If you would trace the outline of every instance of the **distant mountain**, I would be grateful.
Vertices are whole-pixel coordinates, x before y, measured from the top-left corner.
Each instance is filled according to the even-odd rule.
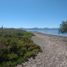
[[[50,30],[51,29],[52,31],[52,29],[55,30],[60,29],[58,28],[25,28],[28,30],[45,30],[43,29]]]

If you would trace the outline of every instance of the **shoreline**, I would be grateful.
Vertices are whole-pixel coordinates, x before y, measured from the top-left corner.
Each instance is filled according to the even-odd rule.
[[[55,37],[66,38],[67,38],[67,36],[57,35],[50,34],[38,32],[32,32],[33,34],[37,33],[35,34],[40,34],[45,36],[46,34],[46,36]]]
[[[42,52],[38,54],[35,58],[35,59],[30,58],[29,61],[28,61],[23,64],[24,66],[25,67],[67,67],[67,36],[66,38],[64,37],[60,37],[52,35],[45,34],[37,32],[38,33],[33,32],[34,36],[31,37],[33,38],[31,38],[33,42],[41,47],[42,51]],[[18,67],[20,67],[19,65]]]

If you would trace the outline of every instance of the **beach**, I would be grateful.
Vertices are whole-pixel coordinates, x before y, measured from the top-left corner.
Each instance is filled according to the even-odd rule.
[[[35,58],[35,59],[30,58],[29,61],[26,62],[21,65],[23,66],[20,65],[19,67],[67,67],[67,37],[63,37],[48,35],[40,33],[34,33],[35,36],[31,36],[33,37],[31,38],[35,44],[39,45],[41,47],[42,51],[43,52],[39,53],[38,54]]]

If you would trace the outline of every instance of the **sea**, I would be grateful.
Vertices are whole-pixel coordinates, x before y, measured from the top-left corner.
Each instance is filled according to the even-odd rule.
[[[53,35],[62,36],[67,37],[67,33],[61,33],[60,34],[59,29],[29,29],[26,31],[35,32],[39,32],[44,34],[48,34]]]

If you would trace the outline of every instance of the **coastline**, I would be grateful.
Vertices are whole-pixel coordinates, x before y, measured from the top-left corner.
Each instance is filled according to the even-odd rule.
[[[60,37],[52,35],[45,34],[37,32],[37,33],[34,32],[33,34],[35,35],[31,37],[33,38],[31,38],[33,42],[41,47],[42,51],[42,52],[38,54],[35,58],[35,59],[30,58],[28,61],[22,64],[24,66],[22,66],[21,65],[17,67],[21,67],[67,67],[67,37]]]
[[[40,46],[43,52],[38,54],[35,58],[35,59],[30,58],[29,61],[28,61],[23,64],[24,66],[25,67],[67,67],[67,36],[66,38],[64,37],[60,37],[52,35],[43,34],[38,32],[36,34],[34,31],[33,35],[34,33],[34,36],[32,36],[32,39],[34,43]]]
[[[33,34],[37,33],[38,34],[49,36],[57,37],[66,38],[67,38],[67,36],[57,35],[50,34],[38,32],[32,32]]]

